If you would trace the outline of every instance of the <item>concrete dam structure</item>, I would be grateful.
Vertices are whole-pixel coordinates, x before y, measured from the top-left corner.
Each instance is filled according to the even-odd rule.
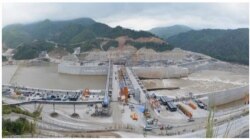
[[[241,87],[235,88],[229,90],[225,90],[216,92],[212,92],[208,94],[209,105],[212,106],[216,106],[232,102],[238,100],[242,99],[248,95],[249,95],[249,86],[245,86]]]
[[[168,67],[134,67],[133,69],[137,75],[138,77],[142,78],[146,78],[150,79],[155,78],[179,78],[188,76],[189,72],[190,71],[186,68],[174,66],[170,66]]]
[[[66,63],[62,63],[58,65],[58,72],[61,73],[67,74],[80,75],[107,75],[108,71],[108,66],[104,65],[106,66],[101,65],[103,66],[88,66],[84,65],[84,66],[68,64]]]

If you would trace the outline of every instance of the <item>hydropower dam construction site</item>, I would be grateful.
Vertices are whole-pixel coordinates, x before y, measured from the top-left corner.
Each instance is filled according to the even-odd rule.
[[[76,48],[73,54],[66,55],[61,58],[56,58],[44,52],[38,58],[31,60],[12,60],[7,62],[3,62],[3,74],[2,97],[3,107],[17,107],[30,113],[34,112],[37,108],[42,107],[41,117],[36,119],[37,129],[35,137],[91,137],[95,138],[104,137],[125,137],[129,138],[138,137],[160,138],[171,137],[191,137],[202,138],[206,137],[209,115],[213,113],[213,128],[215,137],[237,137],[244,133],[249,131],[249,70],[248,66],[227,63],[205,55],[176,48],[170,51],[160,52],[156,52],[151,49],[142,48],[138,50],[130,48],[119,50],[80,52],[80,48]],[[32,122],[34,119],[24,114],[11,113],[7,115],[3,115],[3,119],[11,118],[16,119],[21,116]],[[11,49],[2,54],[11,59]]]

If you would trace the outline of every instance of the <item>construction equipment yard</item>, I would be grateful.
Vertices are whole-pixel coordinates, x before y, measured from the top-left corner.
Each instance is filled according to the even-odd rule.
[[[90,52],[84,57],[80,54],[75,62],[61,62],[58,66],[58,72],[65,72],[62,74],[73,74],[77,76],[86,75],[102,75],[106,76],[105,88],[101,89],[91,88],[85,88],[73,90],[40,88],[23,86],[21,82],[14,84],[3,84],[3,106],[14,106],[33,113],[39,105],[43,107],[41,117],[37,122],[37,137],[153,137],[206,137],[207,124],[207,120],[211,111],[213,114],[213,128],[215,133],[214,137],[236,137],[249,130],[249,82],[248,67],[224,62],[212,58],[204,55],[178,49],[175,49],[170,52],[158,53],[149,50],[141,49],[133,55],[126,53],[119,55],[119,52],[100,52],[102,57],[98,59],[98,52]],[[28,116],[15,113],[7,114],[2,117],[14,119],[18,117],[23,116],[32,121],[33,119]],[[86,64],[91,62],[97,64]]]

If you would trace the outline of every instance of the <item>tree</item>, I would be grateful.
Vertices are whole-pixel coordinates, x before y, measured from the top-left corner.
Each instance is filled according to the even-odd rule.
[[[208,120],[207,118],[206,132],[206,138],[213,138],[214,136],[214,128],[213,130],[214,124],[214,109],[210,109],[209,111]]]
[[[31,129],[31,132],[33,138],[35,133],[36,133],[37,121],[41,115],[42,109],[43,111],[43,107],[40,103],[36,108],[34,112],[33,113],[33,122],[31,122],[32,131]]]

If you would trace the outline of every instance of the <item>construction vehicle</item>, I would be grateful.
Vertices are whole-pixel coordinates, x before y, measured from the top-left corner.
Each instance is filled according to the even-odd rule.
[[[152,118],[148,119],[146,121],[148,125],[157,125],[158,121],[158,119]]]
[[[173,128],[173,126],[171,125],[167,125],[165,128],[169,130]]]
[[[80,95],[80,93],[76,93],[71,96],[69,98],[70,101],[77,101]]]
[[[153,130],[152,126],[148,125],[147,125],[145,126],[144,127],[144,131],[152,131]]]
[[[109,106],[110,100],[108,95],[105,95],[103,100],[102,105],[104,107],[108,107]]]
[[[138,119],[138,115],[134,112],[132,112],[130,116],[132,119],[137,121]]]
[[[205,107],[205,105],[201,102],[203,101],[201,101],[197,99],[197,100],[194,101],[197,103],[197,104],[199,108],[204,109]]]

